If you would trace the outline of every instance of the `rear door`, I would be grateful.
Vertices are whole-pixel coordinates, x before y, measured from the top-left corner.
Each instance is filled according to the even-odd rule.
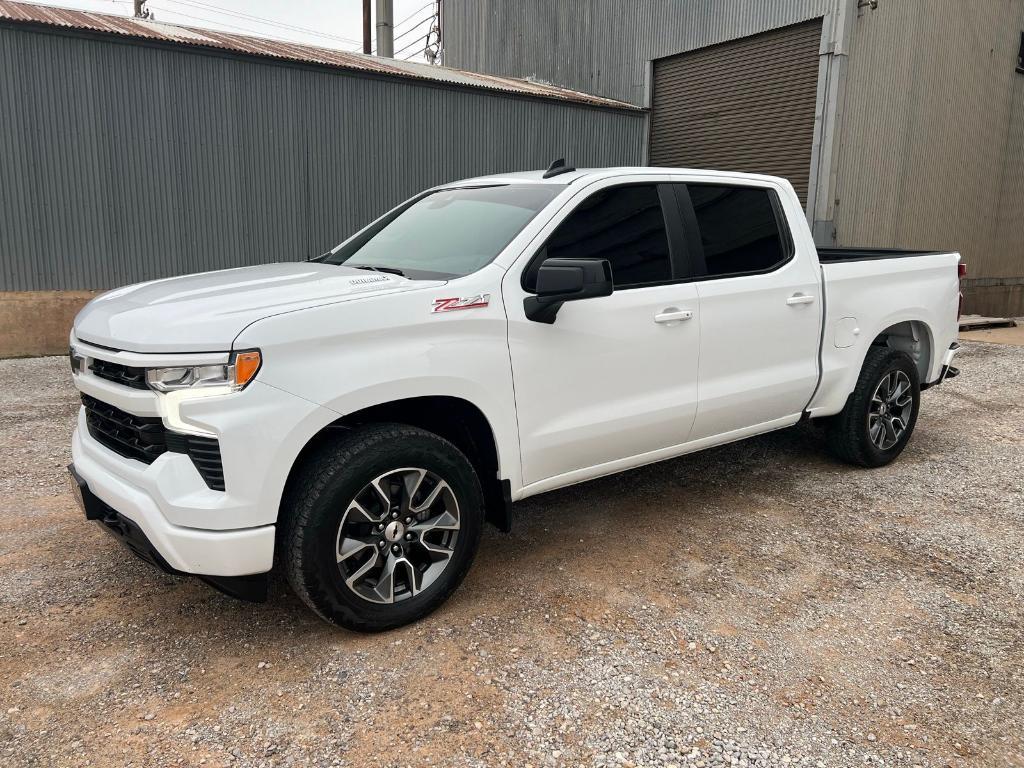
[[[700,311],[700,400],[690,439],[697,440],[762,425],[778,426],[786,420],[797,421],[813,393],[818,379],[821,303],[819,271],[808,253],[798,252],[788,227],[778,191],[771,187],[741,184],[689,184],[677,189],[690,248],[694,256]]]
[[[524,483],[554,486],[595,476],[644,462],[643,456],[686,443],[696,411],[698,346],[700,338],[696,284],[685,281],[675,195],[663,176],[643,175],[628,183],[597,182],[568,204],[538,236],[538,246],[524,256],[524,269],[510,269],[503,282],[520,438]],[[615,291],[609,296],[564,303],[553,324],[530,321],[524,314],[523,298],[532,294],[531,279],[543,258],[607,258],[612,266]]]

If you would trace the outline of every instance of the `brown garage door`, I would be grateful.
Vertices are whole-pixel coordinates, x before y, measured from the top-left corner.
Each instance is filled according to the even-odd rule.
[[[801,202],[806,204],[814,125],[819,50],[822,26],[821,19],[808,22],[654,61],[650,148],[650,163],[655,166],[708,168],[765,173],[788,178],[798,192]]]

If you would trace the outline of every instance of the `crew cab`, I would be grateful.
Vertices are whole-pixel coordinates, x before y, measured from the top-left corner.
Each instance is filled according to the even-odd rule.
[[[417,619],[444,602],[470,568],[485,522],[509,529],[512,503],[540,493],[814,419],[824,424],[830,448],[843,461],[874,468],[896,459],[914,431],[922,391],[955,374],[961,267],[958,253],[816,250],[797,194],[785,179],[750,174],[662,168],[574,169],[556,162],[546,171],[489,176],[438,186],[405,201],[321,257],[151,281],[102,294],[80,311],[70,337],[73,378],[83,400],[73,441],[71,470],[86,513],[142,557],[172,573],[196,575],[229,594],[254,601],[266,597],[268,571],[280,566],[297,595],[326,620],[356,630],[384,630]]]

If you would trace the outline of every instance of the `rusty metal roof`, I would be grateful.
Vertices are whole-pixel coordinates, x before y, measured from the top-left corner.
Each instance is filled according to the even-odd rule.
[[[163,23],[158,21],[0,0],[0,19],[18,23],[37,24],[73,30],[85,30],[139,39],[228,51],[262,57],[327,66],[349,71],[388,76],[551,99],[588,105],[636,111],[640,108],[627,103],[531,80],[501,77],[302,44]]]

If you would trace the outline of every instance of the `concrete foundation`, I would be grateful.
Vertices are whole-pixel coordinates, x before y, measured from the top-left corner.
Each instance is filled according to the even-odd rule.
[[[27,292],[0,292],[0,358],[24,357],[67,354],[68,340],[74,318],[80,309],[99,292],[95,291],[31,291]]]

